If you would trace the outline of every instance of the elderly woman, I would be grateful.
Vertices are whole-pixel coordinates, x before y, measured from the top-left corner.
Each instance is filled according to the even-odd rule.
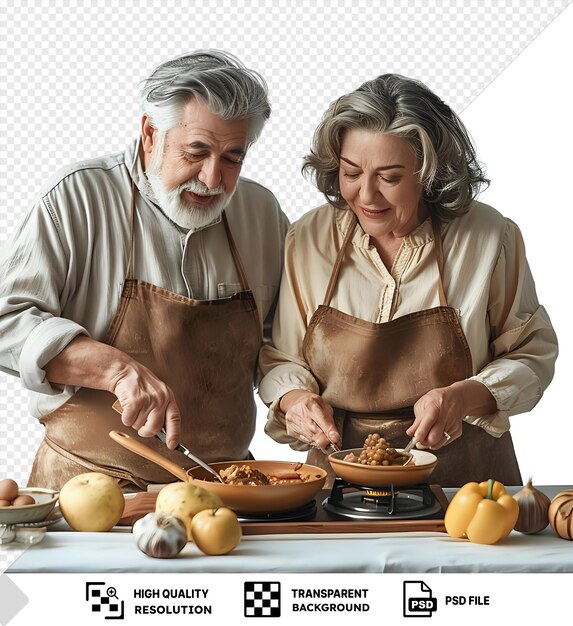
[[[395,447],[403,447],[414,434],[420,447],[431,448],[440,459],[431,479],[447,487],[494,477],[507,485],[521,484],[520,472],[509,431],[509,416],[533,409],[551,380],[558,351],[556,337],[547,313],[539,303],[518,226],[491,207],[475,200],[480,187],[487,182],[464,126],[455,113],[422,83],[389,73],[368,82],[332,103],[316,131],[312,151],[302,169],[311,174],[328,203],[304,215],[287,233],[283,281],[273,331],[273,343],[263,348],[260,359],[264,375],[258,391],[270,408],[266,433],[297,450],[311,450],[307,461],[328,468],[325,454],[331,442],[343,448],[361,447],[367,434],[377,432]]]

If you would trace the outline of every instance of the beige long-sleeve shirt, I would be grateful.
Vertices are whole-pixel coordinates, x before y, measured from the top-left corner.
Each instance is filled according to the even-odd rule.
[[[133,277],[194,299],[215,299],[231,295],[241,288],[222,221],[196,231],[187,231],[176,227],[146,195],[145,179],[137,149],[137,142],[133,142],[125,152],[80,163],[59,173],[47,186],[12,238],[0,251],[0,369],[21,376],[22,384],[31,391],[30,408],[33,415],[41,416],[63,404],[74,393],[74,388],[53,386],[46,380],[43,367],[81,333],[102,341],[117,309],[126,272],[130,241],[130,209],[132,178],[137,186]],[[284,237],[289,223],[271,192],[253,181],[240,177],[234,196],[226,210],[229,225],[256,300],[261,323],[268,338],[282,270]]]
[[[475,378],[491,391],[497,403],[497,413],[487,416],[466,416],[466,421],[481,427],[494,436],[500,436],[509,429],[509,416],[532,409],[552,379],[558,350],[557,339],[546,311],[538,301],[521,234],[516,224],[487,205],[475,201],[467,214],[442,226],[445,267],[444,286],[449,306],[456,308],[471,351]],[[334,263],[345,233],[355,220],[350,210],[325,205],[302,216],[289,230],[285,245],[285,264],[278,306],[273,326],[272,343],[261,348],[260,366],[265,375],[259,386],[259,395],[270,408],[266,431],[273,438],[303,451],[307,446],[287,435],[283,416],[278,406],[279,399],[290,390],[301,389],[319,393],[319,387],[302,354],[302,343],[307,326],[318,305],[322,304]],[[385,322],[410,313],[439,305],[438,283],[439,279],[431,222],[429,218],[403,240],[390,272],[386,268],[368,237],[358,225],[348,246],[330,305],[353,316],[376,323]],[[334,360],[345,355],[333,355]]]

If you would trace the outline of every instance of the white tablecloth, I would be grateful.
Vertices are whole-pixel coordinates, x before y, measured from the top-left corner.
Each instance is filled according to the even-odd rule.
[[[62,573],[129,572],[189,572],[222,573],[282,572],[289,573],[338,572],[401,572],[405,573],[486,572],[573,572],[573,543],[557,537],[550,526],[538,535],[524,535],[514,531],[503,541],[490,547],[451,538],[446,533],[430,532],[348,534],[278,535],[246,536],[231,554],[223,556],[205,556],[190,542],[175,559],[151,559],[138,550],[129,529],[116,529],[107,533],[81,533],[69,531],[63,522],[49,531],[42,542],[29,548],[8,568],[7,573],[54,572]],[[543,487],[550,497],[566,486]],[[446,490],[446,494],[451,498],[452,490]]]

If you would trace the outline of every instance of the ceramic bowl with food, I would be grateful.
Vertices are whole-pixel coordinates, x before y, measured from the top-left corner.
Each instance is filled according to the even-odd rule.
[[[28,495],[35,499],[35,504],[19,506],[0,507],[0,525],[6,525],[21,524],[41,522],[47,519],[57,503],[59,492],[49,489],[33,487],[34,488],[23,488],[19,489],[19,495]]]
[[[352,484],[370,487],[395,486],[399,487],[415,485],[420,483],[429,482],[429,478],[437,463],[437,457],[429,451],[412,449],[413,460],[406,465],[364,465],[343,459],[352,453],[357,457],[361,454],[362,448],[344,450],[330,454],[328,459],[333,470],[338,477]]]
[[[324,486],[327,475],[326,471],[316,466],[294,462],[246,460],[211,463],[210,465],[217,473],[227,470],[233,465],[245,465],[269,477],[284,478],[284,482],[273,484],[252,485],[248,484],[223,484],[217,481],[204,469],[198,466],[190,469],[186,472],[190,482],[205,488],[219,496],[226,506],[239,513],[250,514],[261,514],[283,512],[298,508],[308,503]]]
[[[247,466],[270,477],[284,477],[283,481],[278,484],[227,484],[219,481],[205,468],[198,466],[187,469],[180,466],[158,453],[150,447],[122,432],[110,431],[109,436],[122,446],[164,468],[181,481],[193,483],[218,495],[226,506],[239,513],[248,514],[262,514],[283,512],[298,508],[310,502],[325,484],[327,474],[325,470],[315,466],[293,462],[246,460],[218,462],[208,464],[218,475],[232,466]]]

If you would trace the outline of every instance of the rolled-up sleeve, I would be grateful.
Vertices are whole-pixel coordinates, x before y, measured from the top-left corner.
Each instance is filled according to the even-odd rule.
[[[491,277],[488,308],[488,316],[491,333],[490,351],[492,359],[472,378],[484,384],[493,395],[497,403],[497,413],[486,417],[468,417],[467,421],[483,427],[492,434],[499,436],[508,429],[510,416],[531,410],[538,402],[553,378],[556,359],[558,355],[558,341],[547,312],[538,302],[534,281],[526,258],[524,242],[517,226],[508,219],[499,257]]]
[[[69,251],[63,243],[59,233],[59,229],[46,205],[41,200],[26,217],[10,242],[3,246],[0,262],[1,271],[0,286],[0,367],[10,373],[19,375],[25,388],[42,394],[53,395],[61,393],[60,386],[53,386],[46,379],[43,367],[66,347],[72,339],[80,334],[89,334],[82,326],[72,321],[61,317],[60,295],[64,290],[68,273]]]
[[[76,337],[81,334],[88,335],[87,331],[73,321],[57,317],[51,317],[34,327],[24,344],[21,351],[19,362],[21,379],[24,387],[30,390],[49,395],[61,393],[61,386],[53,387],[50,382],[46,380],[43,367],[56,356]]]

